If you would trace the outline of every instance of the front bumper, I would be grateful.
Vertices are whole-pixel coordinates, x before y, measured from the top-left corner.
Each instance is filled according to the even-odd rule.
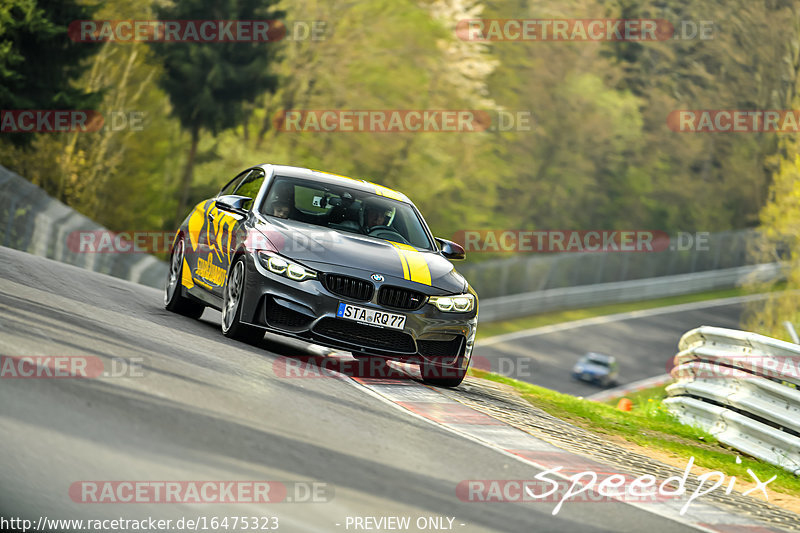
[[[605,381],[610,379],[610,374],[601,374],[585,372],[579,372],[573,371],[572,375],[574,379],[594,384],[601,384]]]
[[[383,285],[397,286],[434,295],[437,289],[422,287],[418,284],[389,276],[381,283],[373,283],[375,290],[371,300],[367,302],[349,299],[329,292],[319,278],[298,282],[268,271],[253,255],[248,255],[245,293],[242,305],[242,321],[266,330],[359,355],[377,356],[412,363],[423,363],[466,369],[469,365],[477,327],[477,296],[475,309],[466,313],[446,313],[427,303],[417,310],[404,310],[386,307],[377,303],[378,289]],[[337,317],[338,306],[341,302],[407,316],[403,331],[363,324]],[[358,269],[336,267],[333,273],[368,280],[370,274]]]

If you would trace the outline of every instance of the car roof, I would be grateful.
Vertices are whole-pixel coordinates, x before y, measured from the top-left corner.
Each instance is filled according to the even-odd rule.
[[[264,164],[260,166],[267,172],[271,168],[276,175],[290,177],[294,177],[327,184],[344,186],[364,192],[376,194],[413,205],[413,202],[403,193],[363,179],[358,179],[323,171],[293,166]]]
[[[587,359],[593,359],[597,361],[602,360],[609,362],[613,362],[615,359],[614,357],[609,355],[595,352],[587,352],[583,357]]]

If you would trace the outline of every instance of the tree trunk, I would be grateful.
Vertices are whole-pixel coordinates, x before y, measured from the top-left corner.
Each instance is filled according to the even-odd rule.
[[[186,215],[186,211],[191,187],[193,179],[193,170],[199,139],[199,129],[196,125],[192,130],[192,141],[190,150],[183,176],[181,182],[179,192],[179,198],[176,215],[176,218],[179,224]]]

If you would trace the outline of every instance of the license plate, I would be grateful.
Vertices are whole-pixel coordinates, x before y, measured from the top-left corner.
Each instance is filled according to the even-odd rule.
[[[337,312],[337,317],[355,321],[379,327],[383,327],[400,330],[404,329],[406,316],[400,314],[388,313],[382,311],[355,306],[348,304],[340,303]]]

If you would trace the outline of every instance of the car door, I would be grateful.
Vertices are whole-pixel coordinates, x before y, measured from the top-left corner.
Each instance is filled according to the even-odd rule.
[[[218,257],[219,253],[216,233],[219,227],[219,210],[214,206],[215,198],[211,198],[197,206],[189,221],[189,231],[191,239],[192,258],[190,262],[196,286],[221,297],[221,288],[225,278],[225,271],[220,269],[221,263]],[[219,195],[230,194],[253,170],[248,169],[239,174],[233,179],[220,191]]]
[[[208,280],[211,286],[211,292],[221,298],[225,279],[237,244],[235,236],[245,234],[237,229],[244,222],[240,216],[219,209],[212,205],[207,212],[207,217],[210,253],[210,265],[208,266],[211,279]],[[260,167],[248,171],[235,185],[229,192],[227,186],[222,192],[236,195],[245,196],[252,199],[243,207],[250,209],[265,179],[265,173]]]

